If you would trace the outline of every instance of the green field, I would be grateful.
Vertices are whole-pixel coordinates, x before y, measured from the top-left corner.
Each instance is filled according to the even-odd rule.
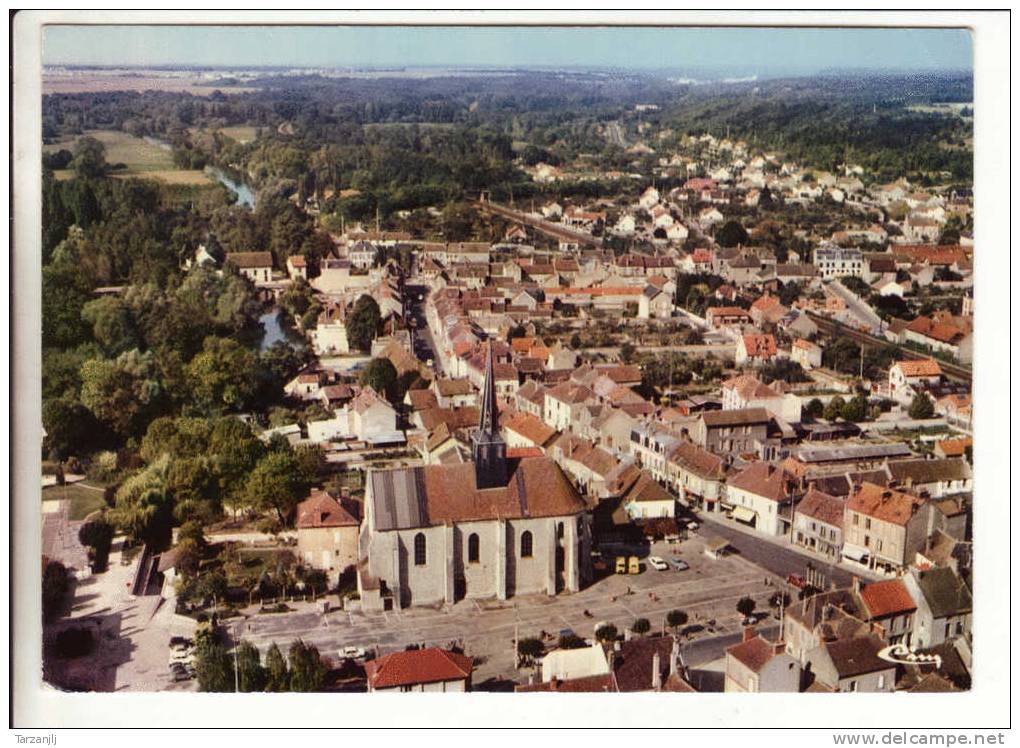
[[[221,134],[238,142],[244,144],[254,141],[256,136],[256,127],[239,125],[237,126],[232,126],[217,128]],[[209,132],[211,130],[191,128],[189,132],[192,136]]]
[[[124,178],[133,177],[151,178],[170,184],[203,185],[212,182],[201,170],[182,170],[175,167],[170,149],[121,131],[99,130],[85,131],[85,135],[95,138],[104,144],[106,150],[105,157],[109,165],[124,164],[125,168],[112,172],[111,176]],[[54,152],[61,149],[73,150],[76,137],[69,137],[53,143],[43,145],[43,152]],[[72,177],[72,172],[62,170],[54,173],[58,180]]]
[[[81,483],[71,485],[42,488],[42,501],[66,499],[70,500],[69,519],[73,521],[83,520],[90,514],[106,506],[103,496],[104,492],[101,487],[90,487]]]

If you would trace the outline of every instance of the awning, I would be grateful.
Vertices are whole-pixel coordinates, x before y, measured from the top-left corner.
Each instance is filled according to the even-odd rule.
[[[870,555],[866,549],[861,548],[850,545],[845,545],[843,548],[842,553],[844,557],[857,562],[862,562]]]
[[[750,523],[755,521],[757,516],[756,512],[746,507],[735,507],[732,512],[732,518],[745,523]]]

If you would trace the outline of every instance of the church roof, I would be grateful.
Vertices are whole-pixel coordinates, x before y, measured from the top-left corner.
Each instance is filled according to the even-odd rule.
[[[372,471],[369,477],[374,529],[380,531],[436,526],[456,522],[551,517],[573,515],[585,510],[585,503],[557,464],[547,457],[522,458],[515,466],[510,460],[511,472],[507,485],[486,489],[477,488],[475,467],[472,463],[391,469]]]

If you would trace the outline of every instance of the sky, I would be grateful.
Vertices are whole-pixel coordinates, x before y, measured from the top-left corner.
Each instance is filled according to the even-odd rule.
[[[970,70],[973,65],[971,35],[966,29],[716,28],[669,28],[379,27],[88,26],[46,26],[43,38],[43,63],[49,65],[170,66],[401,67],[464,66],[655,69],[724,69],[736,74],[761,76],[800,75],[835,69],[886,71]]]

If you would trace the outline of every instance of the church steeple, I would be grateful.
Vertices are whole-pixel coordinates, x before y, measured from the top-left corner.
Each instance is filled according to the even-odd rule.
[[[506,486],[507,482],[506,446],[499,429],[494,373],[492,341],[487,342],[487,356],[485,378],[480,399],[480,418],[478,428],[472,435],[472,454],[475,467],[477,489],[481,489]]]

